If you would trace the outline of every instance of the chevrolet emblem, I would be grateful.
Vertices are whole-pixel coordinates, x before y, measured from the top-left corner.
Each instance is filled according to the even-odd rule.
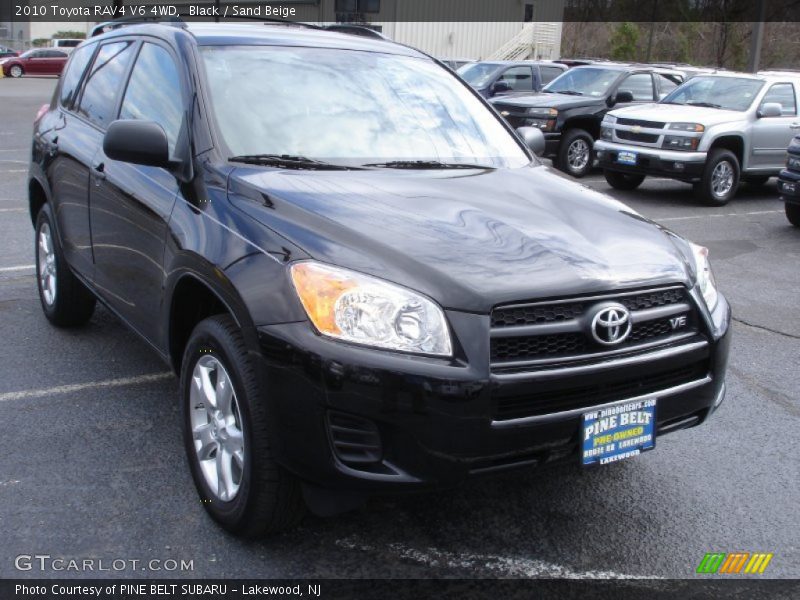
[[[635,133],[639,133],[641,130],[641,126],[640,126],[637,125],[632,127],[632,132]]]
[[[509,116],[510,114],[510,112],[508,111],[501,111],[501,113],[500,114],[505,117]]]

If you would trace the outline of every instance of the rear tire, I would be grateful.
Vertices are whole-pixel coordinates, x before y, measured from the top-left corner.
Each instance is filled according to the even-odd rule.
[[[578,128],[568,129],[562,137],[557,158],[555,164],[558,169],[576,178],[582,178],[588,173],[592,166],[592,149],[594,141],[592,137],[587,131]]]
[[[64,258],[53,224],[52,212],[49,204],[44,204],[37,215],[35,246],[37,283],[41,304],[46,317],[56,326],[67,327],[85,324],[92,317],[97,299],[71,271]]]
[[[19,65],[12,65],[9,69],[9,74],[10,74],[12,78],[19,78],[23,76],[24,74],[24,69]]]
[[[786,202],[785,205],[785,210],[786,216],[788,220],[792,225],[796,227],[800,227],[800,204],[795,204]]]
[[[639,187],[646,177],[643,175],[630,174],[617,171],[608,170],[604,170],[604,175],[606,180],[611,187],[620,190],[633,190]]]
[[[740,167],[739,162],[735,154],[729,150],[721,148],[710,151],[701,182],[694,185],[695,195],[705,204],[711,206],[722,206],[728,203],[736,194],[740,176]]]
[[[220,315],[205,319],[194,329],[184,352],[181,374],[181,419],[185,447],[192,475],[202,503],[210,516],[229,532],[247,538],[254,538],[295,527],[306,512],[299,481],[276,463],[267,433],[268,401],[257,366],[248,351],[240,330],[229,315]]]

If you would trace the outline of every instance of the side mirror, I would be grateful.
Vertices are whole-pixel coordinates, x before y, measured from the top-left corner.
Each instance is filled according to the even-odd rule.
[[[538,129],[534,127],[525,126],[518,128],[516,130],[528,148],[537,156],[541,156],[545,150],[545,139],[543,133]]]
[[[614,100],[614,104],[625,103],[629,103],[634,102],[634,97],[632,92],[627,90],[618,91]]]
[[[762,105],[757,114],[758,118],[773,118],[782,116],[782,104],[773,102],[769,102]]]
[[[494,94],[510,92],[512,89],[510,84],[507,81],[501,80],[494,83],[491,88],[491,92]]]
[[[103,149],[106,156],[113,160],[142,165],[169,168],[177,165],[169,159],[169,146],[166,134],[161,126],[152,121],[134,120],[116,120],[110,124],[105,134],[103,142]]]

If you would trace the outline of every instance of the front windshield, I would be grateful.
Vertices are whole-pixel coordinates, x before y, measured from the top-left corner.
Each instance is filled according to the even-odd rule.
[[[745,111],[750,107],[765,82],[756,79],[713,76],[696,76],[674,90],[661,101],[661,103],[703,106],[738,111]]]
[[[232,155],[287,155],[352,166],[393,161],[434,161],[495,167],[519,167],[529,164],[530,160],[520,144],[505,128],[497,117],[476,98],[452,72],[427,59],[349,50],[264,46],[211,46],[202,48],[213,108],[219,130]]]
[[[598,97],[605,96],[622,73],[620,70],[609,69],[594,67],[581,67],[566,71],[547,85],[543,91],[558,93],[575,93],[580,95]]]
[[[472,86],[479,89],[485,87],[493,78],[496,72],[501,68],[500,65],[489,63],[471,63],[463,66],[457,70],[458,75]]]

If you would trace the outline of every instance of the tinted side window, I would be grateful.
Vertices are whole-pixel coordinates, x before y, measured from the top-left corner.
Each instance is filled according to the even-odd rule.
[[[78,112],[99,126],[105,128],[114,118],[117,94],[122,86],[124,75],[133,53],[133,42],[115,42],[101,46],[96,56],[90,73],[85,82]]]
[[[772,86],[765,95],[762,101],[761,106],[767,103],[777,103],[781,104],[782,110],[781,112],[782,116],[792,116],[796,115],[796,104],[794,90],[792,84],[786,83],[780,83]]]
[[[144,43],[132,71],[129,83],[125,93],[120,113],[120,119],[137,119],[154,121],[163,127],[169,140],[170,154],[174,151],[175,144],[181,127],[183,116],[180,81],[177,68],[170,54],[163,48],[154,44]]]
[[[565,71],[556,67],[540,66],[540,71],[542,78],[542,84],[547,84]]]
[[[66,107],[69,108],[76,97],[79,83],[96,47],[96,44],[90,44],[75,51],[72,55],[62,79],[60,97],[61,104]]]
[[[659,85],[659,99],[663,99],[669,93],[679,85],[680,85],[681,81],[675,78],[661,74],[657,74]]]
[[[619,91],[630,91],[633,95],[634,101],[652,101],[654,98],[653,83],[650,73],[639,73],[628,76],[619,87]]]
[[[533,90],[532,77],[532,73],[530,67],[522,66],[510,68],[504,72],[502,76],[497,80],[507,82],[510,86],[512,90]]]

